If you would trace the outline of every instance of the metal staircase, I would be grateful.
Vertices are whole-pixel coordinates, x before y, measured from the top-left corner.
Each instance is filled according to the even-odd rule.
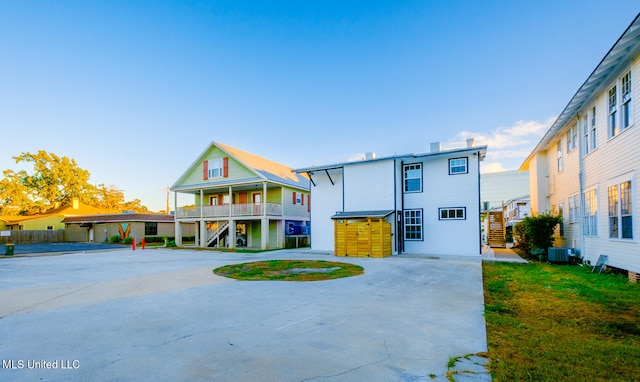
[[[219,245],[220,239],[226,234],[227,234],[229,226],[229,222],[227,221],[222,222],[224,223],[219,224],[218,229],[214,231],[207,231],[212,233],[211,234],[208,239],[207,242],[207,247],[218,247]]]

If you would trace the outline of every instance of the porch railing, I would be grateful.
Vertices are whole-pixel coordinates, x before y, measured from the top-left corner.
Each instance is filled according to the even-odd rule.
[[[229,217],[231,211],[231,217],[256,216],[261,216],[265,215],[265,209],[267,216],[283,216],[283,209],[281,204],[271,203],[246,203],[248,204],[219,205],[196,207],[179,207],[176,212],[176,218],[198,218],[201,216],[207,218],[224,218]]]

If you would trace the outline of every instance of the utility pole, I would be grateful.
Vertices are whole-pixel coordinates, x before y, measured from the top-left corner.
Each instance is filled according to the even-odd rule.
[[[170,193],[170,189],[168,186],[166,189],[166,212],[169,216],[170,212],[169,197]]]

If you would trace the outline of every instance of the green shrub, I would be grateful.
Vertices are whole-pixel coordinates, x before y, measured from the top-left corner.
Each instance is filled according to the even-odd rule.
[[[132,243],[133,238],[130,236],[122,240],[122,243],[127,245],[131,245]]]
[[[120,243],[121,241],[120,236],[118,235],[113,235],[108,238],[108,242],[111,244]]]
[[[172,240],[167,243],[167,247],[177,247],[176,242],[175,244],[175,240]]]
[[[534,257],[542,261],[546,261],[548,254],[548,248],[552,246],[554,241],[553,237],[556,226],[562,223],[562,217],[549,213],[545,213],[537,215],[525,217],[522,222],[515,226],[519,236],[517,240],[524,240],[527,249],[521,248]],[[519,225],[523,225],[523,228],[518,228]],[[524,232],[519,231],[524,229]]]

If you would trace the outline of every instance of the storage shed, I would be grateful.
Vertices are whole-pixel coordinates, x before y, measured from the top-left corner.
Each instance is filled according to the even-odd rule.
[[[384,220],[394,212],[393,210],[384,210],[382,211],[365,211],[339,212],[335,215],[331,217],[334,221],[335,231],[335,256],[364,257],[378,257],[378,258],[390,256],[392,252],[391,227],[391,223]]]

